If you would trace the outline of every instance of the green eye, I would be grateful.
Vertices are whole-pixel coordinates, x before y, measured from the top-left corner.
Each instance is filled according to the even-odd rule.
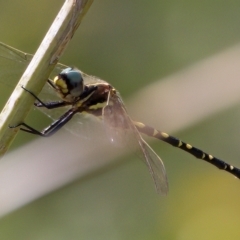
[[[70,93],[74,96],[77,97],[82,93],[84,87],[83,84],[83,80],[81,72],[77,69],[71,68],[66,68],[59,74],[60,76],[66,83]]]
[[[81,73],[79,70],[71,68],[67,68],[63,70],[60,74],[60,77],[61,75],[63,79],[67,79],[68,83],[72,85],[78,84],[82,82],[83,81]]]

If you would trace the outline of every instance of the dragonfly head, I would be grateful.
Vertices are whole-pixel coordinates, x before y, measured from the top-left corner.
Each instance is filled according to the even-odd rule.
[[[80,96],[83,91],[84,87],[84,84],[81,72],[77,69],[73,68],[65,68],[60,74],[54,78],[54,83],[59,92],[65,97],[69,94],[72,98],[76,98]]]

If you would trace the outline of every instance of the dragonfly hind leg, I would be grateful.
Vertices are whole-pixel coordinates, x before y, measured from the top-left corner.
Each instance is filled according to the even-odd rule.
[[[62,128],[77,112],[76,110],[70,109],[66,112],[62,115],[62,116],[47,127],[41,131],[39,131],[34,128],[23,122],[13,126],[9,126],[9,128],[16,128],[20,127],[20,130],[36,135],[44,137],[47,137],[52,135]],[[27,89],[23,86],[22,87],[23,89],[34,97],[34,98],[38,100],[38,103],[35,104],[35,106],[40,107],[45,107],[49,109],[65,106],[67,105],[67,103],[63,101],[56,102],[52,102],[46,103],[42,102],[36,95]]]
[[[78,112],[71,109],[62,115],[62,116],[47,127],[41,131],[39,131],[33,128],[27,124],[23,122],[14,126],[9,126],[9,128],[15,128],[20,127],[20,130],[36,135],[44,137],[48,137],[52,135],[62,128],[66,123],[72,119],[72,117]]]
[[[41,136],[45,136],[44,133],[40,132],[37,130],[31,127],[25,123],[21,123],[14,126],[10,126],[9,124],[9,128],[13,129],[15,128],[21,127],[21,128],[19,129],[22,131],[24,131],[32,134]],[[25,127],[23,128],[21,126]]]

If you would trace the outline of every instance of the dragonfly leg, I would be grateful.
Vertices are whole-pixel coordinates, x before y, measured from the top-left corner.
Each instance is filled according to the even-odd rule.
[[[52,109],[66,106],[67,105],[65,101],[55,101],[53,102],[45,102],[47,103],[39,102],[35,102],[34,105],[36,107],[44,107],[48,109]]]
[[[21,130],[35,135],[44,136],[43,134],[35,129],[24,123],[19,123],[21,124],[18,124],[14,126],[9,126],[9,128],[13,128],[21,127],[21,128],[19,129]],[[23,128],[21,126],[25,127]]]
[[[33,128],[32,127],[25,123],[21,123],[14,126],[9,126],[9,128],[15,128],[20,127],[20,130],[36,135],[44,137],[48,137],[52,135],[62,128],[67,122],[71,120],[71,119],[77,112],[71,109],[70,109],[57,120],[41,131],[41,132]]]
[[[49,102],[45,103],[34,94],[34,93],[27,89],[23,86],[21,86],[24,90],[33,96],[38,102],[36,102],[33,104],[37,107],[44,107],[48,109],[52,109],[65,106],[68,105],[65,101],[59,101]]]
[[[24,90],[30,94],[43,105],[44,105],[46,104],[42,102],[34,93],[27,89],[22,85],[23,86],[21,86],[23,90]]]

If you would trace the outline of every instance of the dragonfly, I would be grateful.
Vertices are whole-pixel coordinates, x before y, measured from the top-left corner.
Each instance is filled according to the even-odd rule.
[[[53,72],[57,73],[53,79],[49,78],[41,93],[53,97],[57,95],[60,100],[44,102],[41,98],[41,94],[38,98],[34,93],[23,87],[25,91],[33,96],[36,100],[34,104],[36,108],[42,110],[47,109],[51,111],[43,112],[55,120],[47,127],[40,131],[23,122],[11,127],[12,128],[20,127],[20,130],[43,137],[47,137],[52,135],[62,128],[67,128],[66,124],[70,121],[74,121],[75,115],[90,115],[99,119],[107,130],[108,135],[113,142],[124,137],[128,137],[137,147],[148,168],[154,182],[157,193],[166,195],[168,191],[168,183],[166,171],[163,163],[161,159],[140,135],[143,134],[163,141],[171,145],[187,152],[199,159],[207,162],[222,170],[225,171],[240,179],[240,170],[232,165],[189,144],[184,142],[177,138],[156,129],[143,123],[132,120],[127,111],[119,92],[109,83],[96,77],[88,75],[76,68],[72,68],[62,64],[58,64]],[[1,65],[7,66],[9,62],[19,65],[22,70],[28,64],[33,55],[28,54],[4,44],[0,42],[0,77],[2,78],[1,71]],[[53,109],[61,109],[64,107],[68,109],[58,118],[52,112]]]

